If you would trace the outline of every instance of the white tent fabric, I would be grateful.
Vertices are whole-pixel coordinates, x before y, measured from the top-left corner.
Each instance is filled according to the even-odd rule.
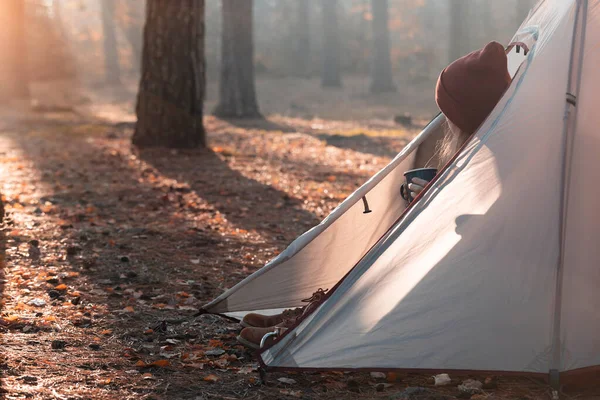
[[[476,370],[545,373],[551,370],[566,371],[600,365],[600,298],[596,293],[600,283],[600,250],[597,245],[600,232],[600,213],[595,204],[599,194],[593,164],[600,146],[600,113],[595,111],[595,98],[600,89],[600,0],[541,0],[512,40],[528,46],[527,59],[509,56],[509,70],[518,71],[507,92],[467,146],[415,204],[398,221],[402,208],[397,195],[410,155],[429,130],[418,136],[393,162],[343,203],[328,219],[293,243],[280,257],[205,307],[210,312],[246,311],[294,306],[316,288],[336,288],[319,308],[260,355],[266,367],[299,368]],[[367,194],[374,213],[364,215],[360,199]]]

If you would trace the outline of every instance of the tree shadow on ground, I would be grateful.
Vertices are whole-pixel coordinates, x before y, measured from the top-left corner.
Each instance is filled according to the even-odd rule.
[[[290,125],[282,123],[275,122],[264,117],[262,118],[217,118],[228,123],[236,127],[247,129],[258,129],[266,131],[275,132],[279,132],[290,133],[297,132],[296,128]]]
[[[370,136],[364,133],[360,133],[356,135],[342,135],[321,130],[316,130],[302,126],[295,126],[291,124],[271,121],[267,118],[259,119],[222,119],[231,125],[248,130],[254,129],[272,132],[281,132],[285,134],[296,133],[301,133],[309,135],[324,141],[327,145],[335,147],[373,155],[392,158],[396,156],[401,149],[398,144],[404,144],[408,141],[404,138],[391,136]]]
[[[256,230],[268,240],[266,236],[278,232],[285,232],[294,235],[300,233],[295,229],[290,229],[289,223],[293,221],[300,221],[300,225],[307,229],[320,222],[315,215],[301,208],[301,201],[290,196],[270,186],[249,178],[230,168],[224,160],[212,151],[208,150],[197,150],[179,151],[175,157],[161,149],[146,149],[139,152],[139,158],[154,168],[162,175],[189,185],[189,189],[195,192],[225,215],[228,221],[240,228],[246,230]],[[274,206],[285,208],[287,215],[286,221],[275,222],[269,218]]]
[[[303,209],[300,201],[231,169],[218,155],[208,150],[171,153],[166,148],[141,151],[137,160],[127,151],[119,152],[121,142],[110,148],[95,144],[94,139],[106,140],[107,134],[85,133],[92,125],[82,125],[83,132],[63,132],[78,126],[66,124],[59,130],[49,132],[45,121],[28,121],[26,128],[9,135],[21,149],[24,156],[40,174],[32,181],[46,193],[38,204],[51,204],[53,210],[46,216],[57,225],[50,229],[60,232],[60,240],[45,245],[65,257],[55,263],[60,268],[79,272],[86,283],[85,302],[107,305],[117,316],[103,319],[105,327],[93,321],[92,335],[104,328],[114,330],[118,338],[112,344],[117,355],[122,347],[135,347],[140,359],[149,358],[152,354],[135,343],[160,343],[144,335],[144,330],[162,320],[160,309],[130,314],[119,312],[130,304],[138,308],[122,290],[126,287],[135,287],[144,292],[146,301],[159,295],[161,304],[177,304],[181,282],[191,282],[183,289],[203,303],[213,298],[271,258],[264,249],[281,250],[291,239],[319,221],[312,213]],[[188,373],[172,377],[169,371],[153,371],[154,376],[168,378],[170,393],[202,390],[206,381],[191,385]],[[96,370],[96,362],[84,345],[81,355],[74,349],[64,356],[79,359],[72,367],[75,375],[80,364]],[[218,337],[222,323],[212,323],[210,328],[186,331],[186,335]],[[118,369],[129,370],[135,362],[121,358],[109,361]],[[278,203],[285,212],[287,221],[273,218],[273,208]],[[235,235],[223,229],[227,221],[241,231]],[[166,334],[183,335],[176,325]],[[92,294],[93,290],[109,291],[110,295]],[[172,313],[190,315],[191,311],[177,311],[177,306]]]

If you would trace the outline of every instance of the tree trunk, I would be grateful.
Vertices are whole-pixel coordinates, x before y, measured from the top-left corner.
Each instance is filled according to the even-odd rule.
[[[204,0],[148,0],[143,45],[141,78],[136,109],[138,119],[132,140],[133,144],[141,147],[160,146],[175,148],[189,148],[205,146],[205,133],[202,119],[205,88],[204,33]]]
[[[125,15],[117,20],[120,30],[124,35],[131,48],[132,54],[133,69],[137,71],[141,68],[141,60],[143,43],[142,40],[143,37],[142,32],[144,10],[145,5],[138,0],[128,0],[127,2],[121,3],[121,12]]]
[[[295,37],[296,41],[295,61],[294,63],[296,75],[302,77],[310,77],[310,29],[309,25],[310,17],[310,0],[301,0],[296,3],[297,10],[296,31]]]
[[[322,87],[342,87],[340,68],[340,48],[339,33],[337,15],[337,0],[322,0],[323,26],[323,52]]]
[[[133,56],[134,64],[135,62],[134,69],[138,71],[141,65],[142,45],[142,36],[137,26],[133,25],[130,25],[124,28],[124,33],[130,45]]]
[[[30,94],[29,91],[29,82],[27,56],[27,48],[25,30],[25,4],[24,0],[0,0],[0,60],[0,103],[8,102],[14,99],[28,99]]]
[[[470,47],[469,44],[470,40],[467,27],[468,25],[468,1],[462,0],[449,0],[450,16],[449,54],[450,62],[454,61],[468,53]]]
[[[105,63],[105,76],[108,83],[112,84],[116,84],[120,83],[120,71],[118,47],[115,30],[115,0],[102,0],[101,4],[103,33],[103,39]]]
[[[372,52],[373,56],[371,72],[372,76],[370,91],[374,93],[392,92],[397,90],[393,82],[390,53],[390,45],[388,21],[388,0],[372,0],[371,4],[372,10],[372,17],[373,47]]]
[[[256,97],[254,63],[253,24],[253,0],[222,0],[222,28],[220,81],[219,102],[213,114],[222,118],[261,118]]]

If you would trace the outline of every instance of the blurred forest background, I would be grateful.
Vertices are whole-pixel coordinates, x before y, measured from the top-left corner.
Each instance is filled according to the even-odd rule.
[[[533,4],[532,0],[344,0],[255,0],[252,8],[253,20],[254,61],[257,99],[261,114],[308,118],[331,118],[341,120],[390,119],[406,113],[427,120],[436,112],[432,88],[441,69],[451,61],[491,40],[507,43]],[[140,70],[146,2],[141,0],[27,0],[25,12],[29,78],[32,85],[41,87],[50,82],[65,81],[64,90],[51,89],[52,96],[60,96],[69,103],[99,102],[104,90],[119,88],[118,98],[133,111]],[[223,34],[222,29],[222,1],[206,0],[205,5],[205,55],[206,69],[205,114],[211,113],[217,104]],[[391,79],[386,79],[379,60],[386,64],[386,50],[380,51],[381,41],[375,38],[389,36],[389,64]],[[42,103],[57,102],[43,91],[37,96],[34,90],[33,99]],[[389,32],[384,31],[386,17]],[[372,76],[383,77],[378,83]]]

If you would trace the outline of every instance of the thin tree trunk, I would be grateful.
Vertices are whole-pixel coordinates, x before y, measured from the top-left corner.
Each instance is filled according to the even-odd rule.
[[[27,56],[27,47],[25,29],[25,4],[24,0],[0,0],[0,60],[0,103],[8,102],[14,99],[28,99],[30,95]]]
[[[302,0],[296,2],[297,9],[296,32],[296,39],[295,66],[296,75],[302,77],[310,77],[310,29],[309,25],[310,17],[310,0]]]
[[[143,25],[144,3],[140,3],[139,0],[130,0],[124,3],[126,18],[122,18],[118,20],[119,26],[131,48],[134,66],[134,70],[140,71],[141,66],[141,62],[143,43],[142,38],[143,38],[141,25]]]
[[[340,67],[340,47],[339,32],[337,14],[337,0],[322,0],[323,26],[323,52],[322,87],[342,87]]]
[[[253,0],[222,0],[222,30],[221,53],[221,64],[219,102],[214,111],[214,115],[223,118],[261,118],[256,97],[254,63],[253,24]]]
[[[373,51],[372,49],[373,58],[371,72],[372,73],[370,91],[374,93],[392,92],[396,90],[393,80],[390,53],[390,45],[388,21],[389,20],[388,9],[388,0],[372,0],[371,4],[372,12]]]
[[[115,0],[102,0],[101,4],[103,33],[103,39],[105,63],[105,76],[108,83],[112,84],[116,84],[120,83],[120,71],[118,47],[115,30]]]
[[[142,49],[143,46],[142,41],[142,36],[137,26],[130,24],[122,29],[125,36],[131,47],[131,49],[135,66],[133,68],[138,71],[141,65]]]
[[[160,146],[175,148],[189,148],[205,146],[205,133],[203,125],[203,104],[205,89],[204,26],[204,0],[148,0],[143,45],[141,78],[136,110],[138,120],[132,140],[133,144],[141,147]]]
[[[470,40],[467,27],[468,23],[468,1],[462,0],[449,0],[450,15],[449,56],[451,62],[459,58],[468,53]]]

